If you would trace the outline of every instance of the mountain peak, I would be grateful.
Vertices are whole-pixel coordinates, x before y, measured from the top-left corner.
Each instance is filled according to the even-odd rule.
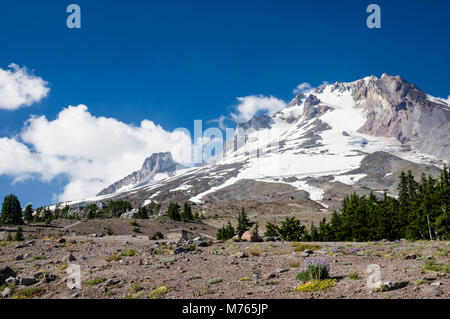
[[[123,188],[129,188],[134,187],[149,181],[153,179],[156,175],[161,173],[166,174],[169,176],[173,176],[174,172],[175,172],[177,163],[173,159],[171,152],[161,152],[159,153],[154,153],[149,157],[146,158],[143,164],[141,169],[132,173],[124,178],[114,183],[101,191],[97,196],[105,195],[113,193]]]

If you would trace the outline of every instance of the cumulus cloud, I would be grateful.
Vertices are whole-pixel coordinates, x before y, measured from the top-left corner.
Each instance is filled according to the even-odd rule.
[[[191,157],[191,137],[183,131],[167,131],[149,120],[144,120],[137,126],[127,124],[113,118],[93,116],[85,105],[65,107],[54,120],[48,120],[45,116],[31,117],[26,123],[20,135],[14,138],[0,138],[0,174],[7,174],[18,180],[36,176],[42,180],[48,181],[61,174],[67,176],[69,181],[62,192],[56,196],[59,201],[75,200],[93,196],[103,188],[122,178],[141,167],[145,158],[156,152],[170,151],[177,162],[184,164],[190,163]]]
[[[46,97],[50,89],[48,87],[48,83],[42,79],[42,78],[29,73],[26,67],[20,67],[12,62],[6,70],[0,68],[0,109],[14,110],[24,106],[29,106],[34,103],[37,102]]]
[[[268,114],[268,115],[272,115],[281,110],[285,108],[288,105],[283,101],[272,96],[254,95],[243,97],[239,97],[236,99],[240,102],[236,107],[236,113],[232,113],[231,115],[234,120],[238,122],[247,121],[253,117],[256,113],[260,112],[264,112]]]
[[[293,90],[293,94],[297,95],[304,92],[309,90],[313,88],[310,83],[306,82],[304,82],[300,84],[295,88]]]

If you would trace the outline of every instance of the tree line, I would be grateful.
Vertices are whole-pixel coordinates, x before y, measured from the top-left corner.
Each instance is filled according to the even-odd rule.
[[[277,237],[287,241],[368,241],[385,239],[394,240],[404,238],[409,240],[430,239],[450,239],[450,178],[449,169],[445,166],[442,171],[439,178],[427,177],[423,174],[418,182],[410,171],[400,173],[398,188],[399,192],[398,199],[385,194],[380,200],[372,192],[369,196],[353,194],[345,196],[340,211],[334,211],[329,222],[326,218],[321,220],[318,226],[311,224],[308,230],[294,217],[287,218],[279,225],[267,222],[264,236]],[[19,200],[13,193],[3,199],[0,220],[0,225],[21,225],[25,222],[49,222],[54,219],[61,218],[78,218],[70,213],[70,209],[67,205],[62,209],[57,205],[53,211],[46,207],[41,207],[33,211],[32,205],[27,205],[23,213]],[[131,204],[125,200],[109,201],[105,209],[100,209],[94,202],[83,209],[86,218],[116,218],[131,210]],[[243,207],[238,217],[238,224],[236,229],[229,223],[217,231],[217,239],[222,240],[230,239],[236,235],[240,238],[242,234],[254,225],[256,234],[258,225],[249,221]],[[166,212],[168,219],[183,221],[203,220],[203,216],[193,212],[190,204],[186,202],[181,210],[179,203],[170,203]],[[145,219],[160,212],[162,206],[158,203],[152,202],[150,204],[140,207],[134,217]]]
[[[390,240],[398,240],[404,238],[410,240],[430,239],[428,240],[450,239],[450,186],[449,169],[445,166],[441,172],[440,177],[436,179],[431,176],[422,175],[420,181],[416,181],[411,171],[401,173],[398,186],[399,194],[398,198],[390,197],[385,192],[383,198],[379,199],[372,193],[368,196],[354,194],[345,196],[340,211],[334,211],[329,222],[325,218],[321,220],[318,226],[311,225],[309,231],[294,218],[287,218],[280,227],[271,223],[266,224],[266,236],[279,236],[287,240],[304,241],[368,241],[385,239]]]

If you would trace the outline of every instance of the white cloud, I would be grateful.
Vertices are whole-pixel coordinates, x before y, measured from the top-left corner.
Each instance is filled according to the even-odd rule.
[[[18,180],[36,176],[42,180],[48,181],[61,174],[67,175],[69,182],[61,193],[57,195],[57,199],[61,201],[80,199],[93,196],[105,187],[122,178],[141,167],[145,158],[156,152],[171,151],[176,161],[186,164],[191,160],[191,138],[186,133],[178,131],[170,132],[149,120],[143,120],[139,126],[133,126],[111,118],[92,116],[85,105],[65,107],[55,120],[50,121],[44,116],[30,118],[26,123],[21,135],[15,138],[0,138],[0,174],[7,174]]]
[[[306,82],[304,82],[300,84],[295,88],[293,90],[293,94],[297,95],[304,92],[309,90],[313,88],[310,83]]]
[[[0,68],[0,109],[14,110],[24,106],[29,106],[34,103],[37,102],[46,97],[50,89],[48,87],[48,83],[40,77],[30,74],[25,66],[21,68],[17,65],[13,63],[8,66],[9,69],[3,70],[5,69]]]
[[[217,123],[218,127],[223,130],[227,129],[224,123],[227,118],[225,115],[220,115],[218,118],[212,119],[206,122],[209,123]]]
[[[246,121],[252,118],[257,112],[262,111],[266,112],[268,115],[272,115],[281,110],[285,108],[287,105],[285,102],[272,96],[267,97],[262,95],[251,95],[253,96],[239,97],[237,99],[239,103],[236,108],[237,113],[231,114],[232,118],[236,121]]]

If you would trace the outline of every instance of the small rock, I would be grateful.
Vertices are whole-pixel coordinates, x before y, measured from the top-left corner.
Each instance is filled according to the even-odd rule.
[[[45,274],[44,277],[44,281],[47,283],[51,282],[55,280],[56,280],[56,276],[53,274]]]
[[[426,286],[422,289],[422,293],[423,292],[430,295],[437,296],[442,296],[444,294],[442,290],[439,288],[435,286],[433,286],[429,285],[431,286]]]
[[[60,238],[57,240],[57,244],[58,243],[62,244],[66,242],[66,239],[62,238]]]
[[[176,254],[187,253],[186,249],[182,248],[183,247],[179,247],[174,250],[174,254]]]
[[[122,281],[116,278],[111,278],[113,279],[109,279],[106,283],[107,286],[111,286],[119,284]]]
[[[313,254],[313,250],[307,249],[303,251],[305,252],[303,253],[312,254]]]
[[[284,268],[280,268],[282,269],[278,269],[277,271],[279,274],[283,273],[288,272],[288,269]]]
[[[74,261],[77,259],[71,254],[69,254],[67,255],[62,258],[62,262],[64,263]]]
[[[36,243],[32,240],[28,241],[25,243],[25,245],[30,246],[35,244]]]
[[[231,256],[231,257],[242,258],[246,258],[249,256],[244,252],[238,252],[232,255]]]
[[[433,256],[427,256],[425,257],[428,261],[429,260],[433,259]]]
[[[303,252],[300,254],[300,258],[301,257],[305,258],[310,256],[310,254],[305,252]]]
[[[272,279],[277,277],[278,276],[274,273],[270,273],[268,274],[263,278],[267,280]]]
[[[30,277],[26,278],[21,278],[20,283],[22,285],[28,286],[36,284],[39,281],[35,278]]]
[[[0,285],[3,284],[6,279],[10,277],[16,277],[16,272],[9,267],[7,265],[6,267],[0,268]]]
[[[403,258],[406,260],[416,259],[418,257],[414,254],[410,254],[408,255],[407,255]]]
[[[6,284],[11,285],[17,284],[18,280],[17,279],[13,277],[10,277],[5,280]]]
[[[149,236],[149,240],[157,240],[164,239],[164,235],[161,232],[157,231],[152,234],[154,235]]]
[[[429,285],[434,286],[439,287],[441,284],[441,282],[437,281],[438,282],[434,282]]]
[[[263,236],[263,241],[266,242],[275,242],[276,240],[276,238],[275,237],[265,236],[264,238]]]
[[[75,299],[79,297],[81,295],[78,293],[74,293],[76,294],[72,294],[71,297],[71,298]]]
[[[14,258],[16,259],[14,260],[19,261],[24,259],[23,255],[19,255]]]

